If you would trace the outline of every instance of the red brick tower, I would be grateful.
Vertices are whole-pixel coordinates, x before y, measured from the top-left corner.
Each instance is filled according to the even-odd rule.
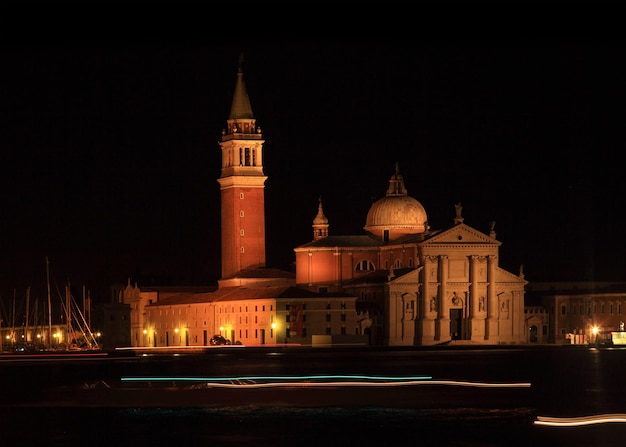
[[[222,279],[231,278],[243,269],[264,268],[266,263],[265,246],[265,224],[264,191],[266,177],[263,171],[263,140],[261,130],[256,124],[244,80],[243,57],[241,55],[233,99],[226,129],[222,130],[222,137],[219,143],[222,153],[222,164],[221,175],[218,180],[221,192],[221,245]]]

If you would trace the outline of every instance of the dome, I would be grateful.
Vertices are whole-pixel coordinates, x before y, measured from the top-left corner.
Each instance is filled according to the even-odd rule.
[[[414,198],[407,196],[386,196],[373,203],[367,215],[365,230],[368,231],[375,229],[400,229],[409,230],[405,233],[417,233],[424,232],[426,228],[427,218],[426,212],[423,206]]]
[[[386,196],[374,202],[368,212],[364,229],[373,235],[381,237],[387,240],[392,240],[404,235],[409,234],[424,233],[427,229],[427,215],[423,206],[415,199],[409,196],[405,187],[403,178],[399,173],[397,163],[396,165],[396,171],[390,180],[390,184]]]

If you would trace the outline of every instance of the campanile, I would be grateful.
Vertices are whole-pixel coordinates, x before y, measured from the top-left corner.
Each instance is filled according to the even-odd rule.
[[[263,171],[263,139],[261,130],[256,124],[244,79],[243,56],[240,56],[239,65],[232,103],[226,129],[223,130],[220,143],[222,159],[221,175],[219,180],[221,195],[221,279],[233,278],[240,270],[265,267],[266,260],[265,249],[265,221],[264,190],[267,177]]]

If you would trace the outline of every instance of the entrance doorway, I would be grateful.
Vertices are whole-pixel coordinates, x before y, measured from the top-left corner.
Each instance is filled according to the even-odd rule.
[[[462,309],[450,309],[450,335],[452,340],[460,340],[462,337]]]
[[[538,329],[536,325],[532,326],[531,326],[529,330],[529,341],[532,343],[537,343],[538,341]]]

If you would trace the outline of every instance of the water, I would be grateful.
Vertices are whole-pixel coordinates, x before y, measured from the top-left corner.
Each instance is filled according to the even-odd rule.
[[[228,447],[233,446],[349,445],[382,446],[403,444],[410,440],[410,444],[424,446],[484,446],[517,445],[522,441],[536,443],[540,429],[533,426],[534,415],[532,409],[523,408],[502,410],[465,408],[437,410],[398,409],[374,407],[348,408],[265,408],[243,407],[217,408],[17,408],[2,416],[4,446],[32,446],[65,447],[70,445],[103,446],[129,445],[146,446],[160,445],[169,446],[195,445]]]

